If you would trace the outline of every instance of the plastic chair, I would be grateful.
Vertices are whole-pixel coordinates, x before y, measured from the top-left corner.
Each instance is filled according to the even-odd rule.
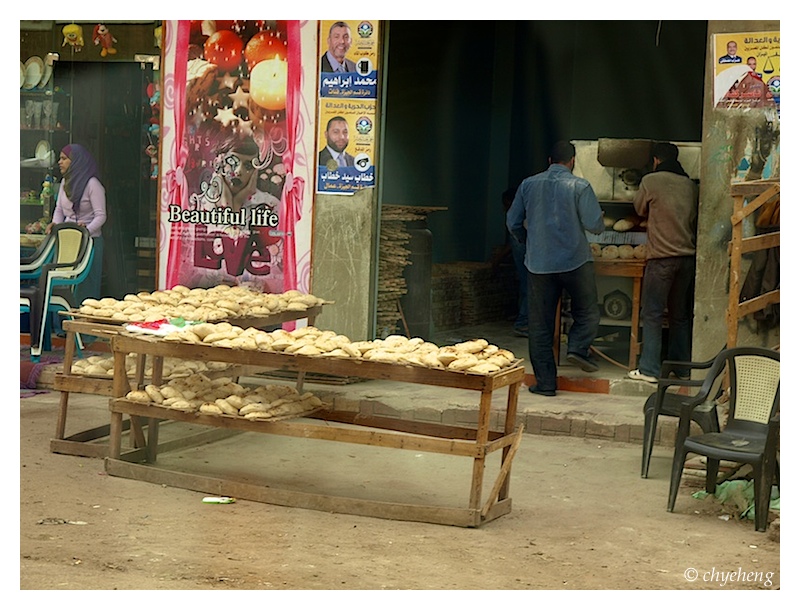
[[[20,257],[20,277],[21,281],[28,281],[37,279],[40,275],[44,266],[52,261],[55,251],[55,234],[50,232],[31,255],[26,257]]]
[[[779,432],[780,357],[778,351],[754,347],[737,347],[724,350],[715,358],[697,396],[691,401],[682,405],[673,461],[667,511],[673,511],[679,488],[687,454],[691,453],[706,456],[706,492],[715,494],[720,460],[752,465],[753,471],[755,510],[755,527],[757,531],[766,531],[772,483],[776,477],[779,486],[779,467],[777,463]],[[689,436],[692,411],[707,401],[717,378],[727,373],[730,383],[728,421],[723,431]]]
[[[37,282],[44,266],[52,261],[55,253],[55,233],[49,233],[45,237],[31,254],[26,256],[20,256],[20,288],[29,287]],[[29,311],[27,304],[27,300],[25,300],[24,308],[21,300],[21,314]]]
[[[693,400],[695,396],[667,391],[672,387],[699,387],[703,384],[703,380],[682,379],[669,377],[671,372],[684,369],[701,370],[708,369],[715,360],[699,362],[663,361],[656,391],[649,396],[644,405],[644,428],[642,454],[641,478],[648,478],[650,461],[657,431],[658,418],[662,416],[679,417],[681,406],[685,403]],[[720,427],[716,409],[714,403],[708,402],[692,411],[692,418],[704,432],[720,432]]]
[[[33,284],[20,286],[20,313],[30,313],[31,358],[34,362],[39,360],[45,342],[49,337],[47,319],[49,314],[63,310],[68,311],[75,306],[73,295],[74,287],[82,282],[90,271],[93,258],[92,240],[87,229],[74,223],[63,223],[52,227],[54,257],[51,262],[45,263],[38,271],[31,269],[28,273],[38,273],[38,280]],[[80,337],[76,335],[79,350],[83,347]]]

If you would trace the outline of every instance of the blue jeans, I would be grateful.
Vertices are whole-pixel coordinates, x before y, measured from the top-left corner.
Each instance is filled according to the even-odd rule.
[[[571,312],[573,323],[568,334],[568,353],[574,353],[588,358],[590,345],[596,337],[600,320],[600,316],[593,262],[588,262],[573,271],[549,274],[538,274],[528,273],[529,331],[529,353],[537,385],[541,390],[556,390],[557,380],[557,370],[554,352],[555,322],[558,304],[564,290],[569,294],[571,301]]]
[[[639,369],[642,373],[657,377],[661,376],[663,322],[665,309],[669,326],[666,360],[691,361],[691,344],[695,275],[695,256],[689,256],[657,259],[649,259],[646,264],[643,281],[641,314],[642,330],[642,351],[639,363]],[[682,375],[689,375],[691,369],[686,369],[675,373]]]
[[[527,329],[528,325],[528,299],[527,278],[528,272],[524,262],[525,250],[526,246],[512,237],[510,240],[513,259],[518,276],[518,315],[514,324],[514,328],[521,329]]]

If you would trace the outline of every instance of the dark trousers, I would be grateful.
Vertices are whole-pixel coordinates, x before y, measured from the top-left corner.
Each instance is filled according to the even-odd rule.
[[[558,304],[564,290],[569,295],[571,302],[571,313],[573,322],[568,334],[568,353],[575,353],[587,358],[589,354],[589,348],[596,337],[600,319],[596,283],[593,262],[587,262],[578,268],[568,272],[548,274],[528,274],[529,332],[529,353],[537,385],[541,390],[556,390],[557,367],[553,350],[555,331],[555,323]]]
[[[104,240],[102,235],[93,238],[93,259],[91,269],[89,273],[82,283],[76,286],[73,292],[76,306],[79,307],[83,300],[87,298],[93,298],[98,299],[102,297],[101,290],[101,283],[103,266],[104,246]]]
[[[647,260],[643,279],[641,312],[642,332],[642,350],[639,365],[639,369],[642,373],[657,377],[661,375],[663,325],[666,311],[669,328],[666,355],[667,360],[690,361],[695,277],[695,256],[686,256]],[[689,369],[674,372],[683,375],[689,374]]]

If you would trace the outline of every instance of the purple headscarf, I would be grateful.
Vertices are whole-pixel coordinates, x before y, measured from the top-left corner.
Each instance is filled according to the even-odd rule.
[[[96,161],[88,150],[80,144],[73,143],[65,146],[62,151],[70,160],[70,164],[64,176],[64,186],[65,192],[69,200],[73,202],[73,210],[77,214],[78,209],[83,193],[90,178],[94,177],[99,179]]]

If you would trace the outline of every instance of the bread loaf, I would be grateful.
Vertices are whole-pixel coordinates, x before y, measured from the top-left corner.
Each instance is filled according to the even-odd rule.
[[[632,259],[634,256],[634,246],[627,244],[619,245],[618,249],[619,259]]]
[[[618,246],[614,245],[606,245],[602,250],[602,259],[615,259],[619,258],[619,250]]]
[[[632,219],[628,218],[623,218],[614,223],[613,230],[619,232],[625,232],[630,230],[634,228],[636,224]]]

